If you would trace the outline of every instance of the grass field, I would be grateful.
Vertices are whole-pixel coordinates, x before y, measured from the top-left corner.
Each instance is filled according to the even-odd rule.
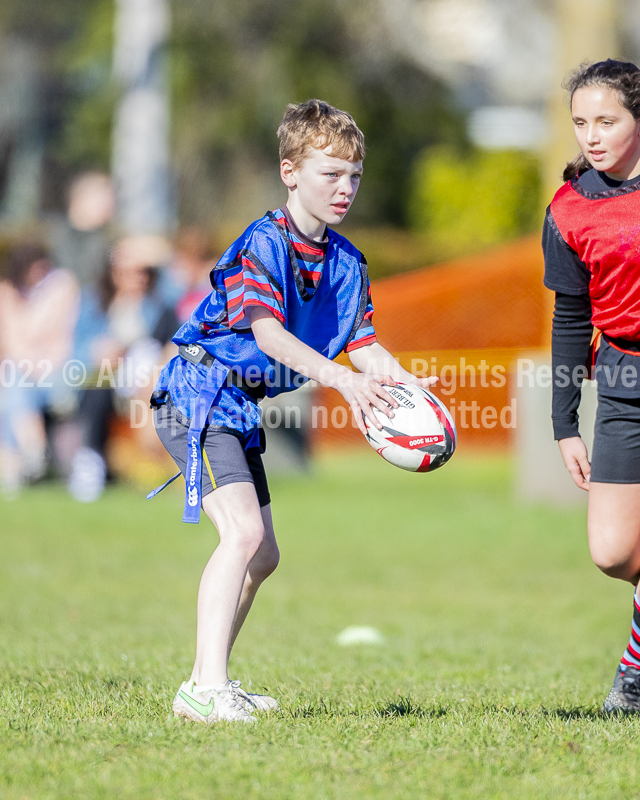
[[[311,477],[271,481],[283,560],[279,569],[262,590],[232,659],[232,675],[254,690],[266,687],[281,700],[282,711],[253,726],[198,726],[170,716],[171,696],[190,670],[194,638],[194,606],[199,575],[215,541],[212,527],[181,524],[181,492],[167,492],[148,503],[130,488],[113,489],[96,505],[78,506],[53,486],[33,489],[18,502],[0,504],[2,532],[0,566],[0,796],[2,800],[89,798],[149,799],[242,798],[314,800],[341,798],[640,798],[640,719],[604,720],[598,711],[628,636],[632,590],[600,575],[590,562],[586,548],[584,512],[521,507],[512,499],[508,461],[457,459],[433,476],[405,474],[368,453],[320,462]],[[374,625],[386,638],[382,646],[339,647],[334,638],[345,626]]]

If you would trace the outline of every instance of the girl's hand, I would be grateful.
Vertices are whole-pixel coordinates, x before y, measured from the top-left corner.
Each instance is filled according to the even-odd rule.
[[[580,436],[561,439],[558,443],[563,461],[573,480],[578,487],[586,491],[589,491],[589,483],[591,470],[586,447]]]
[[[375,376],[364,373],[358,373],[347,369],[335,387],[342,395],[349,405],[359,429],[366,436],[367,431],[363,418],[363,414],[376,428],[381,429],[382,425],[372,409],[376,408],[392,418],[394,409],[398,407],[398,402],[387,392],[382,384],[394,386],[396,382],[391,376]]]

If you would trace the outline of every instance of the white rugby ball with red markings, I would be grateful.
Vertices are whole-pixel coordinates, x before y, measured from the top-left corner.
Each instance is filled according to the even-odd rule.
[[[457,442],[457,433],[452,417],[441,401],[430,392],[415,384],[397,383],[395,387],[385,386],[386,391],[400,403],[392,418],[374,408],[374,413],[382,424],[382,429],[378,429],[364,417],[367,441],[386,461],[402,469],[417,472],[431,472],[445,464],[454,453]]]

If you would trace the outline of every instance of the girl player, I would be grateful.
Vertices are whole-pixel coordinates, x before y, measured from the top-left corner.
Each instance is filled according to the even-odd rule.
[[[580,69],[568,81],[572,119],[581,154],[565,167],[564,181],[548,209],[544,227],[545,285],[556,292],[552,339],[552,359],[554,374],[552,423],[564,462],[577,486],[589,491],[588,534],[591,558],[606,575],[630,582],[635,588],[631,636],[615,675],[613,686],[603,705],[604,713],[640,712],[640,517],[640,69],[633,63],[609,60]],[[595,368],[599,400],[591,465],[578,429],[578,405],[594,327],[602,334]]]

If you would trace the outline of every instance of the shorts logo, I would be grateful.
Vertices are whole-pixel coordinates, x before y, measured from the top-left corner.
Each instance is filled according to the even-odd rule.
[[[189,506],[193,507],[197,506],[198,500],[198,491],[196,487],[190,487],[188,490],[188,502]]]

